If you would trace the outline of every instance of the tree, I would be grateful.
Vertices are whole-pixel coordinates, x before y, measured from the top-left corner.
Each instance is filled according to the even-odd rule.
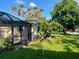
[[[45,38],[48,33],[47,34],[48,30],[48,21],[44,19],[46,18],[43,18],[40,23],[40,29],[39,34],[40,32],[41,39]]]
[[[43,12],[42,14],[43,10],[37,7],[30,7],[32,8],[28,8],[26,19],[32,20],[36,20],[39,19],[40,20],[43,16]]]
[[[42,12],[44,11],[36,6],[32,6],[28,8],[27,8],[23,5],[19,5],[18,7],[14,6],[13,8],[12,6],[12,11],[13,13],[17,13],[18,15],[22,17],[26,20],[35,20],[39,19],[39,20],[43,18],[44,17]]]
[[[19,5],[18,7],[14,6],[12,8],[12,12],[15,13],[16,13],[20,16],[24,17],[26,13],[26,9],[24,5]]]
[[[19,16],[23,17],[25,20],[28,21],[28,20],[38,20],[38,22],[40,22],[41,26],[38,25],[39,28],[39,30],[44,30],[43,32],[46,31],[46,29],[47,27],[45,28],[45,27],[43,28],[43,26],[47,26],[47,25],[45,25],[46,23],[45,22],[46,21],[43,15],[43,9],[38,8],[37,6],[32,6],[28,8],[25,8],[25,6],[24,5],[19,5],[18,7],[12,7],[12,11],[13,11],[13,13],[17,13]],[[32,24],[32,28],[33,26],[36,26]],[[46,34],[46,32],[44,34]],[[44,21],[42,22],[42,21]],[[42,26],[42,25],[44,25]],[[42,27],[42,28],[41,27]],[[42,31],[41,31],[42,32]]]
[[[50,12],[52,13],[50,13],[52,17],[52,20],[54,20],[62,24],[65,28],[70,29],[74,29],[76,25],[77,27],[79,24],[78,25],[79,21],[78,18],[79,20],[79,7],[76,1],[74,0],[70,1],[72,0],[62,0],[62,1],[56,4],[54,10]]]
[[[54,32],[55,31],[59,32],[63,30],[63,26],[59,23],[54,21],[50,22],[49,23],[49,28],[50,32]]]
[[[59,32],[63,30],[63,26],[59,23],[54,21],[50,22],[47,20],[42,20],[42,21],[40,25],[40,34],[43,40],[43,38],[46,38],[51,36],[52,33],[53,35],[53,32]]]

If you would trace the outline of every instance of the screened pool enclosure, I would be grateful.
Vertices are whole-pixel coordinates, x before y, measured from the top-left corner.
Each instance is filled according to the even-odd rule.
[[[9,14],[4,12],[0,12],[0,39],[2,39],[6,37],[8,37],[13,41],[11,42],[17,43],[18,42],[22,42],[22,40],[27,40],[31,41],[31,26],[32,24],[28,22],[24,21]]]

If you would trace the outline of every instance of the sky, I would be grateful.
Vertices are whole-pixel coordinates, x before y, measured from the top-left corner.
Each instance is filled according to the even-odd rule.
[[[2,11],[6,12],[10,14],[13,14],[11,11],[12,6],[18,6],[19,4],[23,4],[27,7],[26,8],[30,6],[37,6],[45,11],[43,13],[46,18],[49,19],[51,18],[50,14],[50,10],[51,12],[54,8],[55,4],[59,2],[61,0],[0,0],[0,11]],[[77,1],[79,4],[79,0]]]

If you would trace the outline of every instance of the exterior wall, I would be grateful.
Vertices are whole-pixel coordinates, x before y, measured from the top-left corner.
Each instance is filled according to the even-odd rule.
[[[38,31],[38,24],[28,24],[28,25],[23,27],[22,40],[25,41],[31,41],[35,39],[37,39]]]
[[[23,31],[22,35],[23,33],[22,37],[24,38],[21,39],[25,41],[28,40],[28,27],[26,26],[24,28],[23,26]]]
[[[0,39],[5,39],[3,38],[10,37],[8,38],[12,39],[12,34],[11,27],[0,27]],[[21,41],[20,32],[19,31],[19,27],[14,27],[14,43],[17,43]],[[23,41],[27,41],[28,39],[28,33],[29,29],[28,31],[28,26],[24,26],[26,27],[23,27],[22,38]]]
[[[21,42],[20,32],[19,31],[19,27],[14,27],[14,43],[17,43]],[[11,36],[12,36],[12,35],[11,34]]]
[[[32,30],[31,28],[32,34],[32,40],[35,39],[37,39],[38,31],[38,24],[32,24]]]
[[[12,34],[11,27],[0,27],[0,39],[5,39],[3,38],[10,37],[8,38],[12,39]],[[14,43],[17,43],[21,41],[20,36],[19,28],[17,27],[15,27],[14,30]]]
[[[10,33],[9,35],[10,29],[10,27],[0,27],[0,39],[2,39],[6,37],[9,37]]]
[[[23,27],[22,37],[22,41],[27,42],[27,41],[31,41],[31,40],[35,39],[35,38],[38,34],[37,29],[38,31],[37,26],[39,25],[35,24],[27,24],[27,25]],[[11,27],[0,27],[0,39],[2,39],[6,37],[10,37],[8,38],[12,39],[12,32]],[[21,34],[19,30],[19,27],[14,27],[14,43],[17,43],[21,41],[21,36],[20,38]]]

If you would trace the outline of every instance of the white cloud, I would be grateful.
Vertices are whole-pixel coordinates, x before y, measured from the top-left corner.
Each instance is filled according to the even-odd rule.
[[[29,5],[29,7],[36,7],[37,5],[35,3],[31,2]]]
[[[26,2],[23,0],[16,0],[16,3],[20,4],[24,4]]]

